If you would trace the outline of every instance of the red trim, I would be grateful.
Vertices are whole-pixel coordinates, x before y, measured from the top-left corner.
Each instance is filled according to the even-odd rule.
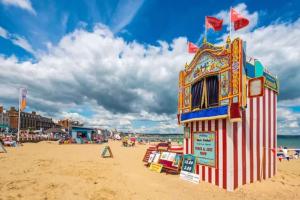
[[[194,154],[194,142],[193,144],[194,138],[194,134],[193,136],[194,132],[193,122],[191,122],[191,154]]]
[[[215,185],[217,185],[218,187],[219,183],[219,133],[218,124],[219,120],[217,118],[215,121],[216,140],[216,161],[215,176]]]
[[[261,170],[260,165],[261,161],[260,156],[260,104],[261,98],[257,98],[257,111],[256,109],[257,117],[256,124],[257,124],[256,128],[258,129],[256,130],[257,134],[256,136],[257,142],[257,146],[256,144],[257,150],[256,148],[257,152],[256,151],[257,159],[257,180],[261,181],[260,175],[261,177]]]
[[[205,181],[205,166],[202,166],[202,180]],[[205,131],[205,121],[202,121],[202,128],[201,126],[202,131]]]
[[[185,154],[188,154],[188,150],[189,146],[188,143],[188,139],[187,138],[185,139],[186,145]]]
[[[199,132],[199,121],[196,121],[196,132]],[[196,174],[199,174],[199,165],[196,161]],[[194,141],[193,140],[193,142],[194,142]],[[194,150],[194,149],[193,148],[193,150]]]
[[[253,114],[254,116],[253,111],[253,99],[250,99],[250,138],[249,136],[250,144],[250,183],[254,182],[253,181],[253,170],[254,172],[253,167],[254,169],[253,164]]]
[[[266,163],[265,165],[266,161],[266,111],[265,113],[266,109],[266,95],[264,95],[263,98],[263,158],[262,162],[263,172],[263,179],[266,179]]]
[[[227,189],[227,142],[226,125],[226,119],[222,119],[222,132],[223,148],[223,188],[226,189]]]
[[[196,174],[199,174],[199,166],[200,165],[196,164]]]
[[[273,175],[277,174],[276,173],[276,157],[277,153],[276,140],[277,136],[276,138],[276,102],[277,104],[276,99],[276,93],[273,91],[272,90],[273,94],[273,149],[275,149],[275,152],[273,156]]]
[[[238,131],[237,122],[234,122],[233,125],[233,147],[234,163],[234,182],[233,186],[234,184],[234,188],[235,190],[238,186],[238,175],[239,177],[238,170]]]
[[[243,182],[242,180],[243,185],[246,184],[246,176],[247,170],[246,159],[247,161],[246,156],[246,112],[244,109],[242,112],[242,175],[243,179],[242,177]]]
[[[210,167],[208,167],[208,182],[211,183],[212,181],[212,168]]]
[[[188,142],[189,139],[187,138],[185,139],[186,145],[185,154],[188,154],[189,145]],[[186,123],[186,127],[189,127],[189,123]]]
[[[205,166],[202,166],[202,181],[205,181]]]
[[[208,167],[208,182],[211,183],[212,175],[212,171],[211,167]],[[209,120],[208,123],[208,131],[211,131],[211,120]],[[216,132],[215,134],[215,145],[216,143]],[[215,147],[215,158],[216,156],[216,145]],[[216,166],[216,161],[215,163],[215,168]]]
[[[267,91],[268,97],[268,128],[269,126],[268,131],[268,176],[270,179],[271,175],[271,107],[272,109],[271,104],[271,90],[269,89],[267,89],[268,93]]]

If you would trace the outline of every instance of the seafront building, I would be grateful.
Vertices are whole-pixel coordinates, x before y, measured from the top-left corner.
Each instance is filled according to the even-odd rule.
[[[37,114],[34,111],[30,113],[28,112],[22,112],[20,113],[21,121],[20,126],[21,130],[29,130],[27,129],[36,130],[47,130],[47,129],[55,127],[55,123],[53,122],[52,118],[45,117]],[[0,110],[0,122],[3,127],[5,127],[9,128],[13,130],[17,130],[18,128],[18,123],[19,115],[18,111],[15,107],[11,107],[10,109],[5,112],[4,111],[3,107],[1,105]],[[3,118],[3,122],[2,124],[2,120]]]
[[[0,129],[3,130],[9,127],[10,122],[8,113],[4,110],[2,106],[0,106]]]

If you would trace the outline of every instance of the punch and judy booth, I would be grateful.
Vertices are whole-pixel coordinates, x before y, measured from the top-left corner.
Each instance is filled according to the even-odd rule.
[[[216,46],[204,41],[191,62],[180,72],[179,77],[178,114],[179,123],[184,127],[184,154],[193,154],[196,158],[194,173],[199,174],[201,181],[207,182],[227,190],[232,191],[245,184],[251,183],[272,177],[276,172],[276,131],[277,127],[276,118],[278,83],[276,77],[266,70],[258,60],[252,59],[246,59],[245,42],[238,38],[232,41],[228,38],[225,46]]]

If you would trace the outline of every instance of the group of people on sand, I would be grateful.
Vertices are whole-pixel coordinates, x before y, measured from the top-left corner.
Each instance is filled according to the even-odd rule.
[[[10,135],[4,135],[0,137],[0,141],[4,146],[8,146],[15,147],[17,146],[16,138],[14,136]]]
[[[296,159],[300,158],[300,149],[289,149],[286,147],[281,147],[283,146],[279,147],[277,155],[280,162],[281,161],[284,159],[288,161],[292,159]]]

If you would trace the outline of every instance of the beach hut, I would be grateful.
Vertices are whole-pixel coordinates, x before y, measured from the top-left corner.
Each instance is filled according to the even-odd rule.
[[[196,158],[195,173],[199,174],[200,181],[207,182],[227,190],[232,191],[245,184],[251,183],[272,177],[276,174],[276,165],[277,127],[276,118],[278,87],[277,78],[268,71],[258,60],[247,57],[245,42],[238,38],[232,41],[228,38],[224,46],[217,46],[204,41],[192,60],[179,74],[178,117],[178,121],[184,128],[184,154],[193,154]]]
[[[81,143],[86,143],[92,140],[92,134],[96,133],[95,132],[94,128],[82,127],[73,126],[72,129],[71,133],[71,137],[77,142],[75,143],[83,144]]]

